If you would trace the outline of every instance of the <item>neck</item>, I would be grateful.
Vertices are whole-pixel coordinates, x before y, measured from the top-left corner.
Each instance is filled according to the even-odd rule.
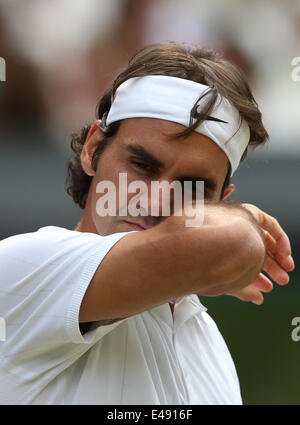
[[[93,181],[92,181],[86,202],[86,204],[83,218],[81,219],[74,230],[81,232],[86,232],[98,234],[96,227],[92,218],[91,209],[91,197],[92,191]]]
[[[82,232],[86,232],[98,234],[98,233],[93,221],[90,216],[88,216],[87,217],[86,212],[84,216],[79,222],[74,230],[77,231]]]

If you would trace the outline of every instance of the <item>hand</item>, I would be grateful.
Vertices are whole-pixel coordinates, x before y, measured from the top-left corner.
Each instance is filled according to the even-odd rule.
[[[273,281],[280,285],[286,285],[289,281],[289,277],[288,273],[294,269],[294,262],[291,253],[291,245],[288,237],[275,218],[265,213],[257,207],[251,204],[242,204],[242,206],[248,210],[262,230],[264,234],[266,246],[266,255],[263,269]],[[228,294],[245,301],[251,301],[256,304],[262,304],[264,299],[262,293],[263,292],[270,292],[273,288],[273,284],[271,280],[261,272],[254,281],[246,287]]]

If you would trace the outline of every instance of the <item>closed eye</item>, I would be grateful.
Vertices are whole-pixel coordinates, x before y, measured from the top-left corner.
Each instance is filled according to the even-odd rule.
[[[131,160],[130,162],[140,169],[143,170],[148,171],[152,173],[156,172],[155,171],[155,169],[151,166],[142,162],[134,160]]]
[[[203,198],[208,199],[212,197],[212,192],[205,182],[204,181],[204,186],[202,191],[202,187],[198,188],[196,183],[198,182],[195,180],[191,181],[192,184],[191,189],[188,186],[186,189],[187,191],[192,190],[192,195],[194,200],[197,197],[199,200]],[[203,191],[204,189],[204,193]]]

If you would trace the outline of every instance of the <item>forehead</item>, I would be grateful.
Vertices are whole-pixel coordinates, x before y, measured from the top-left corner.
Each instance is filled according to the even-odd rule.
[[[141,146],[151,154],[165,164],[166,168],[170,169],[171,167],[179,172],[185,171],[195,175],[206,173],[218,180],[224,180],[228,170],[229,161],[226,155],[218,145],[206,136],[193,131],[185,138],[178,137],[174,136],[186,128],[180,124],[165,120],[150,118],[130,118],[122,121],[120,128],[116,137],[118,145],[124,152],[129,145],[137,145]]]

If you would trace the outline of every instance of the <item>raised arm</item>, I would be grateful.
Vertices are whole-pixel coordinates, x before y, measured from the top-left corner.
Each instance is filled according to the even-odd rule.
[[[188,294],[210,295],[219,295],[240,289],[250,284],[259,274],[265,259],[265,245],[263,236],[251,215],[239,205],[205,205],[205,218],[203,226],[197,228],[185,227],[186,216],[172,216],[150,229],[140,232],[132,233],[121,239],[108,253],[97,270],[85,294],[80,311],[80,322],[86,322],[127,317],[141,312]]]

